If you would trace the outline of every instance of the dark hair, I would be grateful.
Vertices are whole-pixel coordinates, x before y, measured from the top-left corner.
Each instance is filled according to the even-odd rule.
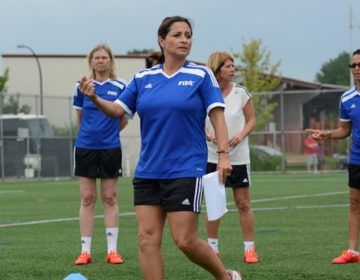
[[[354,51],[352,55],[352,56],[356,55],[360,55],[360,49],[358,49]]]
[[[147,69],[148,68],[150,68],[155,65],[160,64],[164,62],[164,58],[162,54],[162,52],[158,51],[154,51],[150,53],[149,54],[146,60]]]
[[[160,37],[163,39],[165,39],[170,30],[170,26],[171,27],[173,23],[179,22],[183,22],[187,23],[190,28],[191,32],[191,36],[193,34],[192,25],[189,19],[184,17],[178,16],[171,16],[173,17],[168,17],[164,18],[158,29],[158,37]],[[162,56],[163,58],[163,50],[159,42],[158,41],[161,50]]]

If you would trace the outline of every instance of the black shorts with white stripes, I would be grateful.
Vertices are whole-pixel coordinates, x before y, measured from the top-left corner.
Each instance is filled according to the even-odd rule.
[[[245,164],[243,165],[232,165],[232,169],[233,168],[231,173],[227,178],[225,185],[226,187],[237,188],[241,188],[248,187],[250,186],[249,165]],[[207,166],[206,173],[216,172],[217,168],[217,164],[207,162]]]
[[[120,147],[118,148],[97,150],[89,149],[75,148],[75,170],[74,174],[77,176],[92,178],[116,178],[122,175],[122,169],[121,171],[122,161],[122,151]]]
[[[163,210],[167,212],[182,211],[191,211],[195,213],[200,213],[203,191],[202,181],[201,178],[190,178],[168,179],[146,179],[134,178],[133,182],[134,188],[134,205],[161,205]]]

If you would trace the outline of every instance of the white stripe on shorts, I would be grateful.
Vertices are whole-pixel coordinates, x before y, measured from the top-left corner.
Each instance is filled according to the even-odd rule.
[[[203,190],[202,177],[198,177],[197,179],[196,177],[194,199],[193,207],[193,211],[196,213],[200,213],[202,200],[203,192]]]

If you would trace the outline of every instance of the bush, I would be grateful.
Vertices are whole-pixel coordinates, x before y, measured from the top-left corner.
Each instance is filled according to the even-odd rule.
[[[269,155],[257,149],[251,148],[250,149],[251,169],[253,171],[277,171],[281,170],[282,158],[282,156]]]

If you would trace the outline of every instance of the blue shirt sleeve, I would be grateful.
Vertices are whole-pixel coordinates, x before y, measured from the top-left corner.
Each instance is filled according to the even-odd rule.
[[[77,82],[75,87],[73,99],[73,105],[75,108],[79,108],[79,109],[83,108],[83,104],[84,94],[83,95],[80,91],[79,84],[80,86],[79,82]]]
[[[137,86],[135,77],[132,78],[132,79],[116,101],[121,106],[123,107],[129,117],[132,118],[136,112],[137,99],[138,95],[138,88]]]
[[[344,121],[350,120],[350,117],[347,110],[346,109],[345,103],[340,100],[339,108],[339,112],[340,120],[346,120]]]
[[[211,70],[205,67],[205,74],[203,82],[201,86],[201,90],[202,96],[205,106],[208,115],[211,110],[212,109],[216,107],[225,107],[224,101],[217,81],[214,75]]]

